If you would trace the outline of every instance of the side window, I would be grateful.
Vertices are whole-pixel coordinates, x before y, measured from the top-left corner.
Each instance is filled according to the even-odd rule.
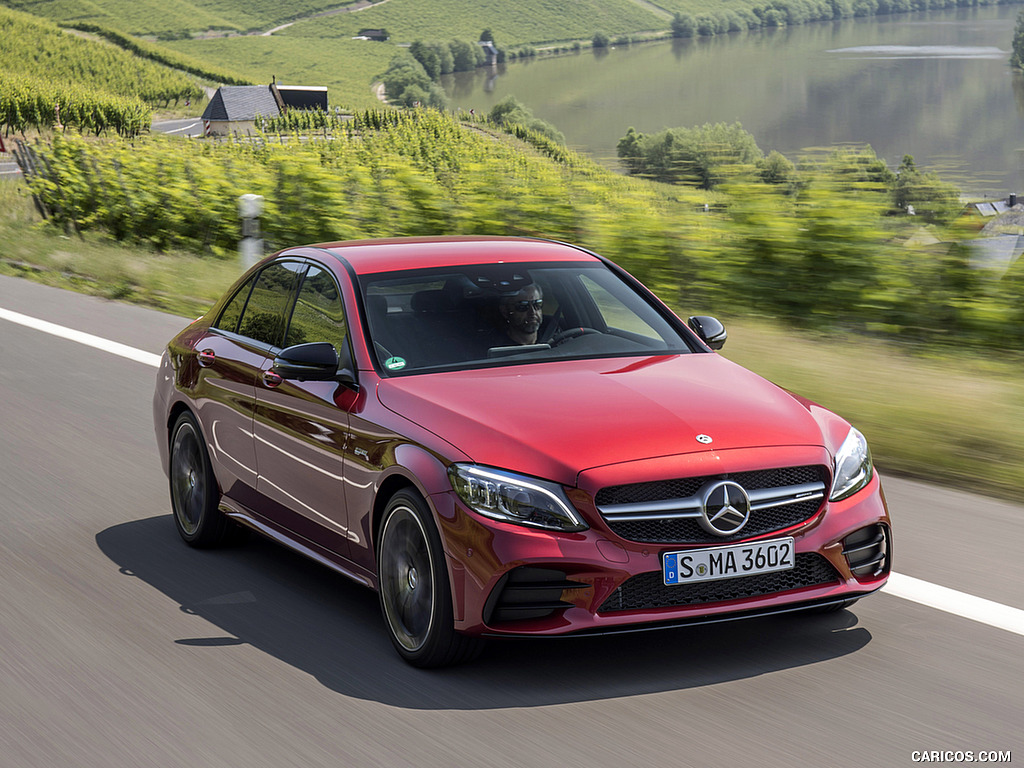
[[[303,281],[287,332],[286,347],[296,344],[327,341],[334,345],[341,360],[347,357],[347,345],[346,340],[347,330],[342,301],[337,285],[328,271],[315,266],[310,266]]]
[[[238,333],[269,345],[276,346],[281,343],[285,328],[287,311],[293,296],[299,272],[305,265],[293,262],[276,262],[260,272],[240,321]]]
[[[238,323],[256,279],[254,276],[240,288],[225,306],[221,314],[214,327],[225,331],[236,332],[238,327]]]

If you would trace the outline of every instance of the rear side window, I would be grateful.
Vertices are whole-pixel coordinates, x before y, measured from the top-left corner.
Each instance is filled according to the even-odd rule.
[[[240,288],[225,306],[213,327],[230,332],[237,332],[239,320],[242,314],[256,278],[255,276]]]
[[[285,333],[286,314],[295,291],[299,273],[304,267],[300,262],[278,262],[270,265],[260,272],[241,317],[237,333],[271,346],[279,346]]]
[[[347,330],[342,301],[336,284],[328,272],[316,266],[310,266],[303,281],[292,316],[284,346],[315,342],[328,342],[334,345],[340,359],[345,359]]]

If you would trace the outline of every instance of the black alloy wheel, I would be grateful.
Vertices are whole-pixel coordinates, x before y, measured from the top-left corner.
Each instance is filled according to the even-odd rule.
[[[391,498],[384,513],[380,531],[378,553],[379,590],[381,606],[390,637],[400,655],[413,666],[427,668],[446,666],[467,661],[478,655],[483,642],[454,631],[451,592],[441,542],[428,508],[420,496],[411,490],[401,490]]]
[[[170,492],[175,525],[182,539],[191,546],[199,548],[214,547],[224,542],[229,529],[229,521],[218,509],[219,494],[204,440],[195,419],[190,412],[179,415],[171,434],[169,470]]]

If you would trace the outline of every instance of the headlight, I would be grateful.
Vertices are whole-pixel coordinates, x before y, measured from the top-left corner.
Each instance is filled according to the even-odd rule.
[[[830,494],[830,501],[837,501],[845,498],[865,487],[872,478],[873,468],[869,449],[865,437],[856,428],[851,428],[850,432],[834,458],[834,478]]]
[[[473,510],[483,515],[500,521],[533,527],[562,531],[581,531],[587,529],[587,525],[573,509],[558,485],[504,471],[467,464],[454,464],[449,467],[448,474],[453,488],[462,501]]]

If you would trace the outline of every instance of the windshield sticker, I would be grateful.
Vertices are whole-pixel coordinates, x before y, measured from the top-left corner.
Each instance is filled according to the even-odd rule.
[[[391,357],[386,360],[384,364],[388,370],[402,370],[407,364],[405,359],[400,357]]]

